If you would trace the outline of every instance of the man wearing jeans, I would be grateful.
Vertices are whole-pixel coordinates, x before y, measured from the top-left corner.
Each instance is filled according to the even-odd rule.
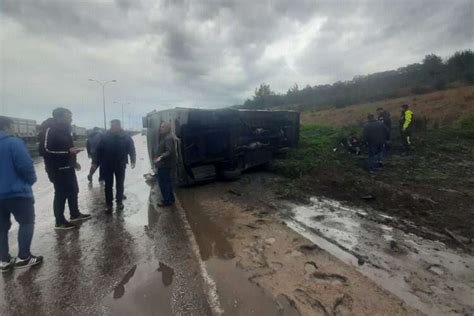
[[[4,272],[8,271],[14,267],[19,268],[23,268],[41,263],[43,259],[41,256],[35,256],[30,253],[30,247],[33,235],[35,215],[34,212],[34,200],[31,186],[36,182],[36,176],[32,160],[23,142],[19,139],[9,134],[10,129],[13,123],[9,118],[0,116],[0,230],[0,270]],[[10,216],[13,215],[19,225],[18,239],[19,247],[18,260],[10,256],[9,252],[8,233],[11,226]]]
[[[159,204],[159,206],[170,206],[175,203],[175,199],[173,191],[173,186],[172,175],[176,166],[176,136],[171,131],[171,125],[164,121],[160,126],[160,138],[157,157],[154,161],[158,171],[158,181],[162,196],[162,200]]]
[[[112,120],[110,129],[101,139],[97,147],[97,151],[93,163],[93,168],[100,167],[103,171],[103,175],[105,183],[106,214],[110,214],[113,210],[113,186],[115,177],[116,189],[116,202],[117,210],[122,210],[124,207],[123,203],[124,197],[124,183],[126,172],[126,168],[130,158],[131,169],[135,168],[136,160],[136,153],[133,140],[121,127],[121,122],[118,120]]]

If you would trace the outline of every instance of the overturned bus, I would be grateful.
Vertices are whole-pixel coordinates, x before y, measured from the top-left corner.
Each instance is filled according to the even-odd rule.
[[[178,108],[161,111],[153,111],[143,118],[143,127],[147,129],[147,139],[150,162],[153,166],[153,159],[156,155],[160,139],[159,134],[159,127],[162,122],[169,122],[178,139],[177,146],[177,182],[181,185],[188,185],[198,182],[221,178],[229,180],[237,179],[243,170],[270,163],[275,155],[290,148],[298,146],[300,118],[299,112],[289,111],[275,111],[224,109],[211,110]]]

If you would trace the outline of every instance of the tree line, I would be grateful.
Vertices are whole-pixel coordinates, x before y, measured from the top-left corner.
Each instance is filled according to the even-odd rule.
[[[371,102],[389,98],[395,98],[413,94],[422,94],[437,90],[442,90],[454,85],[467,85],[474,84],[474,54],[472,50],[464,50],[455,53],[445,60],[434,54],[426,55],[421,63],[415,63],[393,70],[355,77],[349,81],[340,81],[330,84],[312,86],[308,85],[302,89],[296,84],[284,94],[278,94],[271,90],[270,85],[264,83],[255,89],[255,93],[252,99],[248,99],[242,104],[233,107],[244,109],[293,108],[301,110],[310,109],[315,109],[329,106],[342,107],[357,103]]]

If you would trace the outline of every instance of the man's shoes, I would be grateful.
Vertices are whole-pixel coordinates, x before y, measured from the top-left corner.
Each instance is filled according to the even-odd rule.
[[[125,195],[124,194],[122,199],[124,200],[127,200],[127,196]]]
[[[163,201],[161,201],[157,203],[158,206],[163,207],[168,207],[173,205],[175,203],[167,202],[166,203]]]
[[[70,221],[72,222],[86,220],[91,218],[92,216],[89,214],[85,214],[79,213],[79,215],[75,217],[71,217]]]
[[[43,258],[42,256],[38,256],[30,255],[28,258],[24,259],[22,259],[18,258],[15,263],[14,266],[16,269],[20,269],[25,268],[31,266],[37,265],[43,262]]]
[[[121,202],[117,202],[116,206],[117,210],[123,210],[124,208],[124,204]]]
[[[0,261],[0,270],[2,273],[10,271],[14,267],[15,261],[16,259],[13,257],[11,257],[10,261]]]
[[[92,175],[89,174],[87,177],[88,180],[91,184],[93,180]]]
[[[106,207],[105,214],[109,215],[112,214],[113,210],[113,206],[112,205],[109,205]]]
[[[55,229],[58,230],[67,230],[72,229],[76,227],[75,225],[69,222],[67,222],[60,224],[56,224]]]

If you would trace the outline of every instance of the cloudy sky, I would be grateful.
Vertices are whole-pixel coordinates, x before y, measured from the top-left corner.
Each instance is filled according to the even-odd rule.
[[[120,118],[120,106],[112,101],[129,102],[124,114],[137,126],[140,118],[145,112],[179,106],[213,108],[242,103],[261,82],[269,83],[276,92],[284,92],[296,82],[301,86],[321,84],[350,79],[356,75],[397,68],[420,60],[430,52],[446,58],[456,50],[474,48],[474,0],[382,0],[378,1],[254,0],[159,0],[0,0],[0,44],[1,114],[43,120],[56,106],[67,106],[74,111],[76,124],[89,127],[102,123],[102,94],[100,85],[87,79],[118,80],[106,86],[107,118]]]

